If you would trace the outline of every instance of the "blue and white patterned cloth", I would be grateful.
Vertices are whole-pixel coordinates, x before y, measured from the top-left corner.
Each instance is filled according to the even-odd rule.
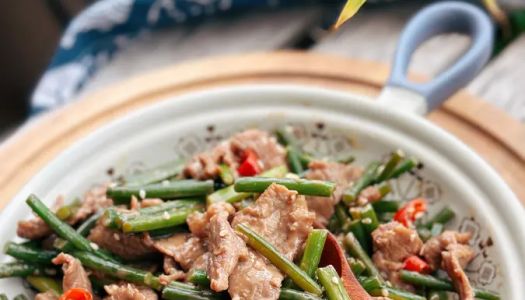
[[[267,6],[271,7],[301,3],[308,0],[99,0],[85,10],[70,23],[64,34],[48,68],[37,85],[31,100],[33,113],[57,107],[73,100],[76,94],[94,72],[108,62],[110,58],[130,40],[145,32],[176,25],[184,22],[193,21],[208,16],[223,13]]]

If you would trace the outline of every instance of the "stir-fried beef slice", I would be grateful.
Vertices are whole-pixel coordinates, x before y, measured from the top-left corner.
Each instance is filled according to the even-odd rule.
[[[336,183],[336,189],[331,197],[316,197],[312,196],[306,197],[309,210],[316,213],[316,225],[323,227],[327,225],[329,219],[334,212],[334,207],[341,199],[344,191],[353,181],[359,177],[362,172],[362,169],[358,167],[333,162],[319,161],[314,161],[309,164],[309,171],[305,174],[307,179],[330,181]]]
[[[84,220],[101,208],[109,207],[113,204],[112,200],[106,197],[106,190],[107,188],[104,184],[90,189],[85,195],[83,200],[79,208],[74,215],[69,218],[66,222],[72,225]],[[51,229],[40,217],[36,217],[29,220],[18,221],[17,235],[21,237],[33,240],[43,238],[53,233]],[[59,197],[51,210],[56,210],[63,205],[63,197]]]
[[[203,213],[199,212],[193,212],[187,217],[186,222],[189,228],[193,235],[198,236],[196,237],[206,238],[208,233],[209,219],[206,212]]]
[[[462,244],[450,244],[445,248],[447,252],[449,252],[458,259],[458,261],[460,265],[463,269],[471,262],[475,255],[474,251],[470,246]]]
[[[58,300],[59,298],[59,297],[56,293],[56,292],[51,291],[47,291],[45,292],[36,294],[34,299],[37,300]]]
[[[294,259],[300,250],[307,236],[311,230],[315,215],[308,211],[307,205],[304,196],[300,195],[295,191],[289,190],[284,186],[276,184],[272,184],[259,197],[254,204],[236,213],[232,222],[232,228],[239,224],[245,224],[262,236],[273,245],[284,255],[289,259]]]
[[[200,257],[204,255],[206,251],[206,248],[202,240],[187,233],[179,233],[168,238],[155,240],[153,243],[153,247],[160,252],[174,258],[177,263],[186,271],[190,270]],[[206,270],[206,265],[202,268]]]
[[[378,187],[374,186],[369,186],[360,192],[360,193],[357,200],[359,206],[360,205],[365,205],[369,203],[375,202],[381,199],[382,197],[381,193]]]
[[[148,199],[143,199],[140,203],[140,207],[143,208],[145,208],[159,205],[164,203],[165,202],[161,199],[155,198],[150,198],[152,199],[146,198]]]
[[[285,164],[285,149],[277,143],[276,139],[267,132],[255,129],[250,129],[237,134],[233,136],[228,140],[221,143],[210,151],[198,154],[186,165],[183,171],[185,176],[198,179],[208,179],[217,177],[219,173],[219,165],[222,163],[228,164],[235,173],[243,158],[244,152],[248,149],[253,150],[257,155],[263,171],[274,167]]]
[[[236,213],[232,223],[233,228],[238,224],[245,224],[262,236],[269,242],[278,249],[281,254],[292,260],[298,255],[311,229],[315,217],[313,213],[308,211],[305,198],[294,191],[290,191],[286,187],[273,183],[265,192],[261,194],[254,204]],[[247,256],[241,258],[230,276],[228,290],[233,299],[278,299],[280,286],[283,276],[276,267],[271,264],[263,257],[249,248]]]
[[[72,288],[82,288],[92,293],[92,286],[87,273],[82,266],[80,261],[72,256],[68,254],[61,253],[52,260],[53,264],[58,265],[62,265],[62,269],[64,274],[62,283],[64,292]]]
[[[164,285],[168,285],[170,283],[174,281],[178,281],[185,280],[186,278],[186,274],[184,271],[178,270],[177,271],[171,274],[163,274],[159,276],[159,282]]]
[[[372,237],[374,249],[373,260],[377,267],[385,276],[390,281],[397,286],[408,290],[412,290],[411,286],[403,283],[400,279],[398,271],[402,269],[404,260],[408,257],[419,253],[423,244],[416,231],[406,227],[396,221],[380,225],[377,229],[372,232]]]
[[[232,148],[234,153],[243,153],[245,150],[250,149],[256,153],[262,166],[262,170],[266,170],[286,164],[286,150],[280,145],[279,145],[275,137],[268,132],[256,129],[250,129],[237,134],[230,139]]]
[[[195,212],[189,215],[186,221],[192,234],[198,237],[203,238],[208,237],[210,220],[214,215],[219,214],[226,214],[227,218],[235,213],[235,208],[230,204],[223,202],[218,202],[210,205],[207,210],[203,213],[199,212]]]
[[[164,256],[163,263],[163,270],[165,274],[171,274],[176,273],[179,271],[178,266],[176,262],[173,257],[169,256]]]
[[[240,260],[233,272],[229,278],[229,285],[228,292],[233,300],[274,300],[279,298],[280,288],[284,275],[273,265],[265,258],[256,252],[249,250],[247,257]]]
[[[123,282],[118,284],[114,284],[103,286],[108,295],[103,299],[108,300],[157,300],[158,298],[157,294],[151,289],[147,287],[135,285],[130,283]]]
[[[228,212],[222,211],[210,217],[209,230],[208,247],[210,254],[208,264],[208,275],[211,280],[211,289],[218,291],[223,291],[228,289],[228,278],[237,264],[240,256],[245,256],[247,252],[247,248],[243,240],[238,236],[236,234],[228,221]]]
[[[184,280],[186,277],[186,273],[183,271],[178,269],[176,261],[171,257],[167,256],[164,257],[163,266],[163,270],[165,274],[160,275],[159,278],[161,284],[166,285],[170,283],[171,281],[175,281]]]
[[[33,240],[44,238],[52,234],[52,230],[48,226],[41,218],[37,217],[29,220],[23,220],[18,222],[17,231],[17,236],[28,239]]]
[[[17,225],[17,235],[20,237],[32,240],[42,239],[52,234],[53,233],[52,229],[39,217],[37,216],[31,219],[19,221]],[[64,201],[63,196],[58,196],[51,208],[52,211],[55,211],[63,205]]]
[[[438,269],[441,264],[441,252],[445,250],[450,247],[454,247],[454,245],[462,245],[466,246],[470,240],[471,234],[467,232],[465,233],[461,233],[454,231],[447,230],[440,235],[432,238],[427,241],[422,248],[420,254],[428,262],[430,267],[434,270]],[[466,264],[463,259],[459,259],[463,266]]]
[[[75,224],[80,221],[84,220],[96,212],[100,209],[109,207],[113,205],[113,201],[109,198],[106,197],[107,185],[100,185],[92,188],[85,194],[80,207],[73,217],[67,221],[71,224]]]
[[[129,211],[136,211],[141,208],[140,203],[138,199],[138,198],[133,195],[132,194],[130,201],[129,207]],[[126,208],[125,210],[127,210]]]
[[[206,153],[202,153],[193,157],[191,161],[184,167],[183,174],[187,177],[198,179],[205,179],[214,178],[218,176],[219,172],[218,163],[215,162],[210,154]]]
[[[442,265],[444,269],[452,280],[455,287],[459,294],[461,300],[474,300],[474,292],[459,260],[457,256],[451,251],[444,251],[441,253],[442,259]]]
[[[412,229],[408,228],[397,222],[393,221],[385,224],[380,225],[377,229],[372,232],[372,236],[375,253],[382,253],[385,259],[396,262],[401,262],[406,258],[412,255],[417,255],[423,245],[423,244],[416,231]]]
[[[400,277],[400,270],[403,269],[403,262],[398,262],[385,259],[384,254],[380,252],[378,252],[373,255],[373,261],[376,266],[381,273],[383,277],[388,279],[393,285],[399,288],[409,291],[413,291],[413,286],[402,281]]]
[[[89,240],[95,243],[99,246],[127,260],[134,260],[150,256],[155,253],[154,248],[147,244],[140,235],[130,234],[126,234],[121,231],[108,228],[103,225],[98,223],[91,231],[88,237]]]
[[[208,264],[210,258],[210,254],[209,252],[205,252],[204,254],[198,257],[197,258],[193,263],[193,264],[189,270],[188,273],[190,273],[196,270],[207,270]]]

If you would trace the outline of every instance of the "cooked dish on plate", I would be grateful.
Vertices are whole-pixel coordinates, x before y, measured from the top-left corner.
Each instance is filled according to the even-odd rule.
[[[294,127],[285,127],[273,133],[255,129],[245,130],[186,161],[174,161],[152,169],[119,177],[114,181],[99,185],[86,192],[84,197],[64,204],[62,196],[49,208],[35,195],[30,195],[26,202],[36,216],[18,222],[17,235],[24,240],[7,243],[4,252],[15,260],[0,265],[0,277],[21,277],[36,293],[35,300],[65,299],[83,300],[98,299],[330,299],[446,299],[450,296],[462,299],[499,299],[499,295],[473,287],[464,271],[475,255],[469,243],[472,233],[447,230],[447,224],[456,214],[447,206],[434,216],[427,214],[427,202],[424,198],[398,199],[390,197],[391,185],[421,165],[398,149],[363,166],[354,165],[352,157],[313,157],[302,150],[292,134]],[[343,274],[345,268],[352,272]]]

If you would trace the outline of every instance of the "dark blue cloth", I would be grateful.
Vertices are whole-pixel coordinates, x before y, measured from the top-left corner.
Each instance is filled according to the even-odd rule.
[[[70,23],[64,34],[48,68],[38,84],[32,96],[32,108],[34,113],[59,106],[73,100],[75,95],[97,69],[106,64],[125,43],[145,31],[151,31],[161,28],[172,27],[182,23],[194,21],[213,15],[245,10],[250,8],[271,7],[290,5],[303,2],[307,0],[99,0],[85,10]]]

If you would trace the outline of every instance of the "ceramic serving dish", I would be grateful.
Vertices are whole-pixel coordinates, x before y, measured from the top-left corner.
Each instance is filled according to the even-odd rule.
[[[476,257],[466,270],[474,286],[501,293],[503,299],[523,299],[521,288],[525,279],[525,216],[523,208],[513,193],[492,168],[459,140],[424,119],[421,115],[432,109],[471,79],[489,57],[492,43],[492,28],[489,20],[480,10],[467,4],[441,2],[422,11],[410,22],[402,36],[396,57],[392,76],[379,101],[371,101],[362,96],[325,89],[293,85],[255,85],[216,89],[170,98],[131,114],[107,125],[78,142],[49,163],[22,189],[0,215],[0,244],[15,239],[16,221],[28,217],[31,212],[24,202],[29,193],[35,193],[50,205],[59,194],[69,199],[80,196],[91,186],[130,171],[150,167],[180,157],[189,157],[195,153],[209,148],[222,139],[237,131],[254,127],[272,130],[285,124],[293,125],[297,136],[305,150],[319,156],[334,156],[351,153],[355,155],[357,164],[363,164],[388,153],[393,149],[400,148],[423,161],[424,167],[413,174],[404,176],[394,187],[395,196],[407,200],[421,195],[429,199],[431,213],[448,204],[458,214],[448,227],[462,231],[473,231],[471,245],[476,251]],[[470,48],[453,66],[429,83],[415,85],[404,78],[410,55],[421,42],[434,35],[456,30],[473,36]],[[18,279],[0,279],[0,290],[12,296],[22,292],[29,293]]]

